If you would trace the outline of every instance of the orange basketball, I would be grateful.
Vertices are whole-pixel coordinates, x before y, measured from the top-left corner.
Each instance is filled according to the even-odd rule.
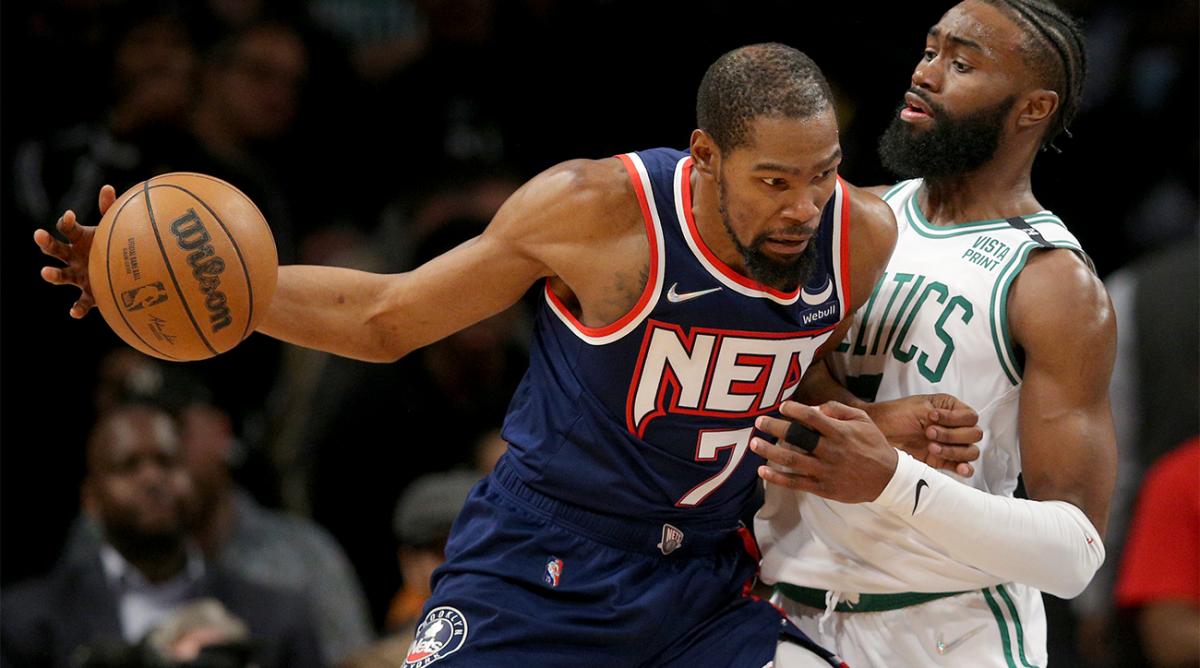
[[[182,172],[159,175],[126,191],[105,214],[100,223],[89,255],[89,278],[94,299],[108,325],[128,344],[149,355],[172,361],[200,360],[228,351],[248,336],[262,319],[274,293],[279,269],[276,248],[269,226],[253,202],[230,183],[206,175]]]

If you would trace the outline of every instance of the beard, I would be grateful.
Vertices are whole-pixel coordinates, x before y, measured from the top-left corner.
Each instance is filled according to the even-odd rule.
[[[764,232],[755,237],[748,246],[741,243],[732,226],[727,204],[727,195],[723,177],[717,181],[720,217],[727,233],[742,257],[749,276],[757,282],[783,292],[792,292],[805,282],[813,270],[817,257],[816,251],[818,236],[814,234],[800,255],[793,259],[785,261],[775,260],[760,249],[767,240],[771,232]]]
[[[1013,95],[997,104],[960,117],[950,116],[943,107],[931,103],[916,90],[910,90],[928,104],[933,125],[929,129],[918,130],[900,118],[899,113],[906,105],[901,104],[879,143],[879,154],[884,167],[903,178],[939,178],[972,172],[993,158],[998,147],[1004,119],[1016,101]]]

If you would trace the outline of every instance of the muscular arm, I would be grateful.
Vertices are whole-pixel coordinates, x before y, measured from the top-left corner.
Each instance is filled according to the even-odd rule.
[[[1071,253],[1057,249],[1033,257],[1011,289],[1008,310],[1012,338],[1025,352],[1019,423],[1023,471],[1030,499],[1015,499],[991,495],[939,475],[910,458],[900,457],[895,474],[876,502],[940,544],[951,557],[997,576],[1025,583],[1067,599],[1081,592],[1105,558],[1100,532],[1105,524],[1115,472],[1115,444],[1107,394],[1116,334],[1111,306],[1099,280]]]
[[[557,274],[579,295],[590,291],[582,257],[625,233],[621,212],[636,205],[617,160],[565,162],[530,180],[503,205],[483,234],[407,273],[384,275],[331,267],[303,266],[280,267],[278,286],[271,307],[258,331],[291,343],[367,361],[391,361],[512,306],[536,279]]]
[[[1019,425],[1023,476],[1030,499],[1065,501],[1081,509],[1100,533],[1104,533],[1116,470],[1115,430],[1107,391],[1115,357],[1116,325],[1112,306],[1099,279],[1072,252],[1060,250],[1039,253],[1031,257],[1011,288],[1009,304],[1010,329],[1015,343],[1026,353],[1020,398]]]

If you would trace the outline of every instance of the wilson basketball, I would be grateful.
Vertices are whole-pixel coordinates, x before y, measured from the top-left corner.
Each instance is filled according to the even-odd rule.
[[[101,220],[89,255],[89,275],[92,293],[105,321],[127,344],[149,355],[172,361],[201,360],[230,350],[254,331],[267,309],[275,290],[278,270],[277,252],[269,226],[253,202],[232,185],[214,177],[193,173],[168,173],[139,184],[120,196]]]

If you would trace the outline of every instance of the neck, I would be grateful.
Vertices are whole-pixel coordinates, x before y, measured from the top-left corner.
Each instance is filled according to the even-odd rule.
[[[691,198],[692,212],[698,232],[707,247],[726,265],[743,275],[747,275],[744,259],[727,232],[721,219],[720,200],[717,185],[714,178],[709,178],[693,168],[690,175]]]
[[[140,572],[149,582],[157,584],[166,581],[183,571],[186,566],[187,556],[184,543],[181,538],[175,537],[152,540],[127,541],[109,535],[109,542],[125,560]]]
[[[196,526],[192,534],[203,553],[210,558],[217,554],[233,533],[236,522],[236,515],[232,493],[219,493],[209,512],[205,513]]]
[[[920,202],[922,210],[931,224],[941,226],[984,220],[1000,219],[1031,214],[1043,209],[1034,196],[1031,185],[1031,172],[1035,152],[1031,152],[1027,159],[1008,160],[1000,159],[999,155],[977,169],[963,174],[926,179],[922,189]]]

